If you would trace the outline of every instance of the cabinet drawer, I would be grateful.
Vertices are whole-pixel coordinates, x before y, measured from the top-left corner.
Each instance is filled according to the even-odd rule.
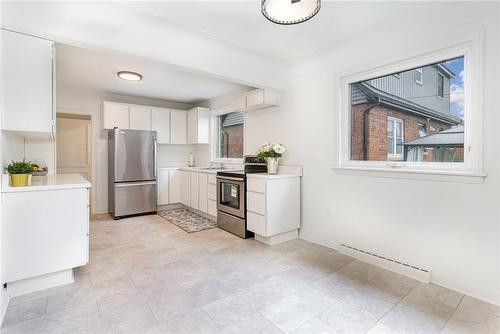
[[[214,175],[208,174],[208,183],[210,184],[214,184],[215,186],[216,182],[216,176]]]
[[[214,184],[208,184],[208,199],[213,200],[217,200],[217,186]]]
[[[264,194],[252,192],[247,192],[247,200],[248,210],[258,214],[265,215],[266,213],[266,195]]]
[[[252,178],[248,178],[247,181],[247,189],[250,191],[262,193],[266,193],[266,180],[264,179]]]
[[[267,236],[266,233],[266,219],[264,216],[260,215],[250,212],[248,212],[247,217],[247,229],[261,236]]]

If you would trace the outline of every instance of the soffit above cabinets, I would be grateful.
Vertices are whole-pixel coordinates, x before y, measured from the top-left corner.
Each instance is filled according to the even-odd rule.
[[[56,43],[57,86],[81,87],[119,94],[137,96],[193,104],[232,92],[247,87],[242,85],[228,81],[181,70],[169,64],[124,54],[114,54],[99,52],[58,43]],[[117,72],[123,70],[136,71],[143,75],[142,81],[134,82],[125,81],[117,77]]]

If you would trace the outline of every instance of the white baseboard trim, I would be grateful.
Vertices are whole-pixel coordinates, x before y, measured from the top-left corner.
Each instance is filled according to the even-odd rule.
[[[25,279],[13,282],[9,282],[7,285],[7,293],[11,298],[42,290],[62,285],[69,284],[74,282],[73,270],[70,269],[65,270],[40,276],[32,278]]]
[[[265,237],[255,234],[254,238],[258,241],[263,243],[269,246],[273,246],[281,243],[296,239],[298,238],[298,230],[293,230],[284,233],[269,237]]]

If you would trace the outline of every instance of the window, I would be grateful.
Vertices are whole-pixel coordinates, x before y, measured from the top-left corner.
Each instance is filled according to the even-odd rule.
[[[439,171],[440,175],[452,174],[459,179],[456,173],[482,175],[481,148],[474,150],[469,148],[473,142],[482,145],[481,129],[477,122],[473,128],[469,120],[480,121],[482,112],[479,102],[480,92],[475,82],[464,82],[470,78],[478,78],[466,74],[473,69],[482,74],[482,69],[474,63],[470,63],[468,47],[461,48],[457,47],[452,50],[439,52],[381,67],[343,77],[340,84],[341,101],[340,105],[338,165],[340,169],[387,171],[405,171],[409,174],[431,174]],[[442,84],[439,92],[436,84],[423,85],[422,89],[415,89],[415,79],[423,80],[427,77],[436,79],[440,73]],[[469,108],[472,100],[476,108]],[[401,79],[395,77],[399,73]]]
[[[443,99],[444,97],[444,76],[440,73],[438,73],[437,80],[437,96]]]
[[[423,69],[421,68],[415,70],[415,83],[420,84],[418,85],[423,85]]]
[[[425,124],[419,123],[417,123],[417,127],[419,136],[421,137],[425,137],[426,135],[426,128]]]
[[[215,151],[214,157],[216,160],[225,159],[239,159],[243,158],[244,132],[244,125],[245,115],[241,112],[233,112],[215,116],[214,121],[214,145]]]
[[[403,157],[403,148],[402,144],[403,140],[403,133],[404,129],[403,125],[403,121],[404,120],[392,117],[388,117],[387,122],[387,156],[388,160],[401,160]]]

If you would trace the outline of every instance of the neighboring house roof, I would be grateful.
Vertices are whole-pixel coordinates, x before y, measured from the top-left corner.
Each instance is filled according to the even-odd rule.
[[[452,125],[462,124],[462,120],[459,118],[454,116],[441,113],[415,103],[406,99],[386,92],[374,87],[371,85],[364,82],[360,82],[356,84],[361,91],[371,99],[380,102],[380,104],[400,109],[404,111],[425,116]]]
[[[231,113],[227,114],[222,123],[222,127],[228,127],[233,126],[240,125],[244,123],[244,114],[239,112],[234,112],[236,113]]]
[[[412,140],[402,143],[402,145],[407,146],[424,146],[428,147],[445,146],[464,146],[464,126],[462,125],[455,127],[442,131],[438,132],[434,134]]]
[[[436,67],[442,72],[450,78],[454,78],[456,76],[454,72],[453,72],[448,68],[444,65],[440,63],[441,64],[436,64]]]

